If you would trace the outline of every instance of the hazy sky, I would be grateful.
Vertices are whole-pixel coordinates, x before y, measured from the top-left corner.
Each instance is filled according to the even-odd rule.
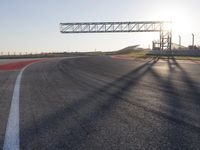
[[[173,42],[178,42],[178,34],[182,35],[182,42],[185,46],[191,43],[191,32],[195,33],[196,37],[196,44],[200,44],[200,0],[0,0],[0,51],[7,52],[7,51],[14,52],[30,52],[65,51],[83,51],[104,50],[116,50],[130,45],[139,44],[144,47],[148,47],[151,41],[159,38],[159,34],[151,33],[122,33],[88,34],[61,34],[59,31],[59,23],[62,22],[111,21],[142,21],[171,20],[174,22],[173,29]]]

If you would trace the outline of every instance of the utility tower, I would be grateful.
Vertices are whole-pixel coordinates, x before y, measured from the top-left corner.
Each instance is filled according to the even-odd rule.
[[[72,33],[110,33],[129,32],[158,32],[160,33],[160,37],[159,42],[160,50],[171,50],[172,36],[171,23],[173,22],[167,21],[144,21],[142,22],[90,22],[70,23],[60,23],[60,32],[69,34]]]

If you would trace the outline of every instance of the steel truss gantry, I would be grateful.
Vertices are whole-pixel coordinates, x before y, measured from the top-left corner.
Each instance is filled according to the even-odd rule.
[[[92,22],[72,23],[60,23],[60,32],[63,33],[100,33],[127,32],[159,32],[160,34],[160,40],[159,42],[160,46],[160,50],[171,50],[172,36],[171,26],[171,22],[169,21],[144,21],[142,22]]]

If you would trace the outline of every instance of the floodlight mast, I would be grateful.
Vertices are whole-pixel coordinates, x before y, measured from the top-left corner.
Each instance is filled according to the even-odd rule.
[[[72,33],[112,33],[127,32],[125,33],[132,32],[159,32],[160,34],[160,50],[171,50],[172,35],[171,24],[173,22],[167,21],[142,21],[140,22],[90,22],[70,23],[60,23],[60,32],[69,34]]]

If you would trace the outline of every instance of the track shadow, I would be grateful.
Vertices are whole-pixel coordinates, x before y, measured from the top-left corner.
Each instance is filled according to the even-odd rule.
[[[185,69],[178,63],[174,57],[172,59],[174,64],[177,65],[175,66],[181,70],[181,77],[183,81],[188,87],[188,88],[194,97],[195,95],[196,97],[197,103],[200,104],[200,98],[199,100],[200,95],[200,91],[199,87],[196,86],[197,82],[196,84],[194,80],[193,82],[193,80],[189,75]]]
[[[181,126],[185,126],[190,129],[200,133],[200,128],[191,122],[187,121],[190,119],[188,115],[184,113],[177,111],[183,109],[187,110],[183,104],[184,99],[183,101],[183,98],[182,93],[179,92],[179,88],[173,81],[173,76],[175,73],[176,69],[180,69],[180,77],[185,84],[186,88],[190,90],[188,92],[192,95],[189,95],[193,98],[188,100],[195,105],[196,104],[200,105],[199,104],[199,99],[200,95],[198,87],[195,86],[195,82],[191,79],[189,75],[184,69],[176,60],[174,57],[169,57],[167,61],[169,70],[168,75],[166,78],[163,77],[152,68],[149,71],[152,75],[157,83],[159,83],[159,86],[164,88],[163,94],[162,101],[163,102],[170,107],[167,112],[167,114],[160,112],[159,112],[161,116],[163,116],[169,120],[171,120],[181,125]],[[169,149],[191,149],[191,140],[185,137],[188,137],[187,133],[182,130],[176,127],[171,129],[166,130],[165,135],[169,140],[171,144],[169,145]],[[197,124],[200,124],[200,120],[199,120]],[[177,144],[177,143],[182,143],[178,145]],[[197,113],[200,112],[199,110]]]
[[[52,141],[47,146],[44,138],[39,138],[39,147],[36,145],[32,145],[33,147],[43,149],[76,149],[85,141],[88,134],[93,131],[95,126],[99,120],[108,115],[113,110],[116,105],[126,93],[129,89],[137,86],[138,82],[142,79],[145,74],[149,72],[153,65],[155,65],[159,58],[153,58],[153,60],[147,62],[140,66],[123,76],[93,92],[78,100],[73,103],[69,104],[65,109],[57,110],[53,113],[42,119],[37,121],[36,128],[32,125],[28,126],[24,129],[21,130],[21,149],[27,149],[27,146],[32,143],[38,143],[31,138],[35,135],[40,135],[37,137],[45,137],[46,133],[51,130],[56,131],[55,136]],[[76,123],[65,124],[66,128],[65,131],[68,130],[68,133],[63,133],[63,130],[57,130],[61,126],[61,122],[66,122],[63,120],[70,120],[70,118],[75,120]]]

